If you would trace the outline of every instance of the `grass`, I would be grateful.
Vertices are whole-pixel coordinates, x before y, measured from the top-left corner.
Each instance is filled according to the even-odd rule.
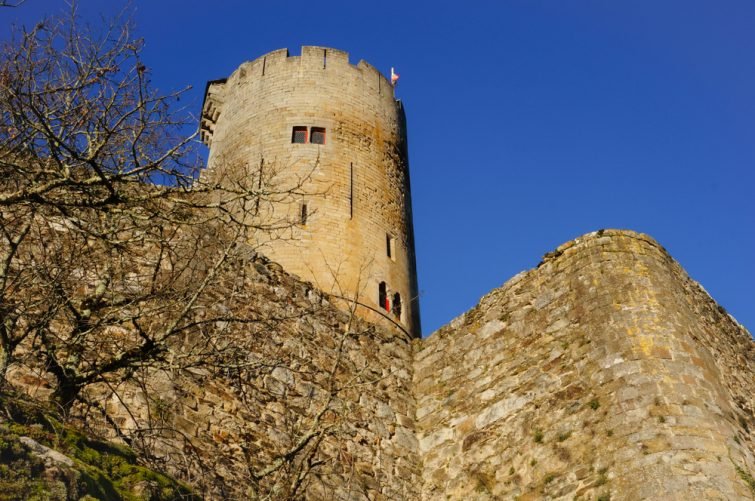
[[[490,494],[495,485],[495,476],[489,473],[478,471],[471,471],[471,476],[476,480],[476,484],[475,491],[481,493],[485,493]]]
[[[740,477],[747,484],[753,495],[755,495],[755,479],[750,473],[739,466],[735,462],[734,466],[736,471]]]
[[[544,478],[543,483],[546,485],[550,483],[557,478],[557,475],[554,473],[548,473]]]
[[[598,399],[597,398],[593,398],[588,404],[592,410],[596,410],[600,407],[600,403]]]
[[[542,431],[538,429],[536,429],[533,434],[533,438],[536,443],[542,443],[544,438],[544,435]]]
[[[603,467],[598,470],[598,478],[597,478],[595,486],[598,487],[604,485],[608,482],[607,472],[607,468]]]

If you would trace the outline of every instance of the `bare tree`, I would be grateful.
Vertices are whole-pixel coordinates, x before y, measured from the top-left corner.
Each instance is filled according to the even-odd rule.
[[[148,461],[173,461],[172,468],[196,484],[211,485],[209,461],[232,461],[227,454],[192,453],[193,439],[175,440],[180,432],[155,386],[163,373],[170,380],[187,381],[201,373],[213,384],[228,384],[245,413],[255,414],[261,401],[283,405],[280,442],[264,451],[242,441],[235,445],[246,470],[242,476],[256,497],[299,498],[312,487],[327,490],[334,467],[350,469],[349,453],[342,446],[351,408],[364,385],[375,384],[375,374],[363,375],[346,354],[373,330],[355,319],[354,313],[327,309],[333,331],[332,361],[309,367],[305,356],[283,347],[284,339],[311,334],[310,344],[323,337],[318,318],[326,300],[308,302],[305,292],[295,298],[278,296],[276,285],[256,286],[265,277],[249,275],[261,265],[254,242],[295,237],[294,223],[275,208],[297,201],[309,179],[306,175],[291,184],[276,184],[275,169],[226,168],[210,182],[201,176],[192,136],[183,132],[196,121],[189,113],[173,107],[183,91],[162,94],[153,89],[141,55],[142,41],[132,39],[130,25],[119,18],[100,34],[78,28],[75,16],[61,20],[48,20],[16,35],[0,54],[0,392],[11,369],[24,368],[50,380],[52,395],[62,408],[86,419],[93,410],[115,433],[136,447]],[[276,387],[270,377],[291,372],[298,374],[298,388]],[[103,404],[117,399],[132,421],[127,427]],[[128,391],[142,389],[145,405],[129,400]],[[251,425],[240,432],[260,433]]]
[[[160,93],[151,86],[148,69],[141,58],[142,42],[132,38],[128,20],[116,19],[101,34],[78,28],[74,12],[70,18],[47,20],[28,30],[18,31],[0,56],[0,384],[4,384],[10,364],[27,362],[54,378],[54,395],[64,408],[71,407],[86,386],[100,381],[112,384],[131,377],[136,368],[156,363],[192,365],[205,362],[218,347],[210,333],[220,321],[247,321],[225,310],[210,290],[230,261],[255,241],[255,232],[280,233],[292,225],[292,221],[263,219],[272,212],[259,209],[294,197],[302,185],[277,187],[268,171],[264,180],[242,175],[207,184],[198,175],[200,163],[193,148],[195,136],[183,134],[187,126],[196,125],[192,115],[173,106],[183,92]]]

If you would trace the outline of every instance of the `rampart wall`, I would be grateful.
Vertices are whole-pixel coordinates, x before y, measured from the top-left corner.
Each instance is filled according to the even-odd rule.
[[[247,316],[260,321],[232,325],[222,342],[243,356],[232,364],[181,370],[151,370],[133,383],[117,389],[117,395],[103,387],[89,390],[100,394],[111,419],[130,436],[133,444],[146,448],[154,462],[163,462],[170,473],[194,486],[206,499],[370,499],[379,500],[418,499],[421,473],[413,427],[415,410],[411,387],[412,340],[406,334],[373,326],[330,304],[323,294],[281,270],[280,266],[257,255],[245,265],[228,269],[228,286],[238,290],[239,280],[244,280],[244,294],[233,300],[247,306]],[[231,297],[220,285],[211,292],[221,297]]]
[[[417,403],[417,435],[423,466],[423,499],[643,499],[749,499],[753,494],[745,481],[754,469],[755,341],[706,294],[655,241],[644,235],[620,231],[594,232],[564,245],[546,257],[538,268],[522,273],[483,298],[477,306],[421,342],[415,355],[414,393]]]
[[[230,264],[210,293],[213,304],[239,311],[249,322],[230,324],[217,341],[220,352],[239,355],[224,362],[178,370],[168,364],[137,371],[128,383],[115,388],[94,385],[86,390],[107,411],[108,423],[91,410],[80,415],[107,435],[118,429],[153,462],[197,488],[208,499],[288,498],[354,500],[516,499],[533,500],[751,499],[755,493],[755,341],[654,241],[643,234],[608,230],[585,235],[549,253],[538,267],[518,275],[484,297],[476,307],[422,341],[394,329],[383,329],[332,305],[328,296],[285,272],[279,265],[251,252]]]
[[[386,316],[417,337],[420,331],[404,111],[389,81],[365,61],[350,65],[347,52],[322,47],[304,46],[300,56],[289,56],[287,48],[275,51],[243,64],[226,79],[208,83],[200,133],[211,149],[206,177],[221,183],[258,185],[271,203],[262,205],[263,227],[280,229],[263,236],[261,251],[290,272],[312,282],[324,292],[355,298],[367,307],[359,313],[374,321]],[[386,282],[391,312],[385,312],[385,303],[378,304],[379,282]],[[292,143],[294,127],[304,127],[305,143]],[[313,127],[325,129],[324,144],[314,144]],[[401,298],[399,309],[392,306],[396,292]],[[387,251],[389,237],[394,240],[390,257]],[[306,203],[306,222],[302,221],[302,207]]]

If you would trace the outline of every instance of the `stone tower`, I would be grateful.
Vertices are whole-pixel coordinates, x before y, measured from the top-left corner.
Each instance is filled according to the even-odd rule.
[[[202,112],[201,137],[210,150],[206,176],[217,181],[245,179],[257,180],[261,189],[281,193],[280,200],[261,208],[269,225],[277,229],[265,235],[262,252],[282,266],[329,293],[357,303],[357,314],[375,322],[388,323],[416,337],[420,335],[419,312],[404,108],[389,81],[367,62],[350,65],[347,52],[324,47],[304,46],[300,56],[290,56],[287,49],[276,50],[240,66],[229,78],[208,82]]]

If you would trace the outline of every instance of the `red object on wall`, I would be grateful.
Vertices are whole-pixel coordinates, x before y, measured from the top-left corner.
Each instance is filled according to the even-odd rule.
[[[390,312],[390,302],[389,298],[386,297],[385,302],[385,306],[384,306],[386,311]]]

